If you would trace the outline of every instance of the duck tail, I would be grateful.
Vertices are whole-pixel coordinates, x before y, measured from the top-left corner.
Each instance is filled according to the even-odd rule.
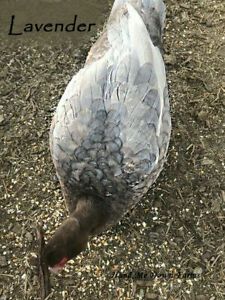
[[[165,24],[166,8],[164,2],[161,0],[115,0],[114,4],[112,8],[112,14],[118,9],[122,6],[128,3],[134,7],[142,18],[144,22],[154,45],[162,49],[162,36]]]

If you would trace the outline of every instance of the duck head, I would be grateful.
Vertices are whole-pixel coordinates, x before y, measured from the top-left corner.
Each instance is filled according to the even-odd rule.
[[[110,216],[111,212],[111,208],[105,200],[105,202],[100,199],[87,195],[81,197],[77,200],[77,204],[75,210],[71,214],[69,218],[58,228],[53,236],[49,241],[46,246],[44,252],[45,260],[51,271],[55,273],[63,269],[66,262],[74,258],[81,252],[86,249],[89,237],[96,234],[101,233],[105,228]]]
[[[54,273],[60,272],[68,261],[73,258],[81,252],[87,247],[88,237],[87,233],[81,229],[79,222],[76,218],[70,217],[56,230],[56,231],[52,238],[50,239],[45,248],[44,252],[45,260],[50,270]]]

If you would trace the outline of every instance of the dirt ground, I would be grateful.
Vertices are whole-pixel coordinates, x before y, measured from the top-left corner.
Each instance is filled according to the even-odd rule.
[[[165,35],[165,54],[170,92],[173,129],[167,164],[159,179],[142,202],[116,226],[104,234],[93,239],[88,249],[69,264],[62,274],[52,276],[52,293],[48,299],[177,299],[215,300],[225,299],[225,151],[225,21],[225,4],[223,0],[208,1],[204,0],[178,1],[167,0],[167,25]],[[49,127],[54,110],[71,76],[82,66],[91,42],[77,50],[72,44],[43,45],[35,42],[31,43],[20,42],[16,44],[2,39],[0,45],[0,201],[1,224],[0,269],[0,299],[39,299],[39,286],[35,261],[36,244],[35,235],[35,221],[42,221],[48,238],[67,215],[58,183],[54,180],[55,173],[50,157],[48,141]],[[141,274],[147,275],[149,278],[141,278]]]

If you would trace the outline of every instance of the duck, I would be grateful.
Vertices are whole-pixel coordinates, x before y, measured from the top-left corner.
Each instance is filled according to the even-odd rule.
[[[120,221],[126,213],[140,201],[158,177],[166,161],[171,131],[171,119],[169,98],[165,67],[162,52],[162,37],[165,24],[166,9],[163,0],[115,0],[110,15],[101,35],[89,51],[84,67],[73,76],[59,102],[52,121],[50,132],[50,149],[52,158],[68,211],[68,217],[57,229],[46,245],[44,253],[47,265],[54,273],[62,270],[66,263],[78,255],[87,248],[88,243],[92,236],[100,234]]]

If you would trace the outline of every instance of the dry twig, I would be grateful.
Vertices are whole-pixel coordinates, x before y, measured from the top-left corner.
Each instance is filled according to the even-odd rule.
[[[45,298],[48,297],[51,291],[50,278],[48,267],[44,259],[43,253],[44,251],[45,243],[44,236],[44,232],[42,227],[39,223],[37,226],[37,231],[38,249],[38,267],[39,271],[40,289],[40,294],[41,300],[47,299]]]

